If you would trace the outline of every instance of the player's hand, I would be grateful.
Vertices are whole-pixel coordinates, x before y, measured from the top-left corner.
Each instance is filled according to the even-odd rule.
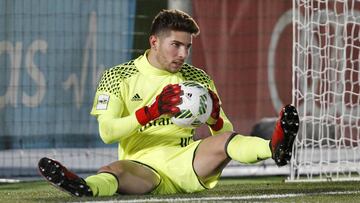
[[[143,107],[136,111],[136,117],[138,121],[141,125],[144,125],[148,123],[148,122],[157,118],[164,114],[173,115],[179,112],[180,110],[177,106],[181,101],[181,93],[182,93],[180,85],[176,84],[170,84],[166,86],[165,86],[162,91],[156,98],[155,102],[149,106],[147,106]]]
[[[220,116],[220,102],[218,97],[216,93],[209,89],[208,90],[209,94],[212,99],[213,106],[212,111],[208,120],[206,123],[215,131],[216,131],[220,130],[223,126],[223,120]]]

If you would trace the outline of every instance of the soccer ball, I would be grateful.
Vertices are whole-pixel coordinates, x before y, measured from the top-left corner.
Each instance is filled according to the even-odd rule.
[[[198,127],[203,124],[207,121],[211,113],[212,109],[212,100],[208,92],[207,88],[203,87],[200,83],[192,81],[186,81],[179,84],[183,93],[182,97],[182,102],[176,106],[180,108],[180,112],[173,116],[171,120],[175,125],[186,128],[194,128]]]

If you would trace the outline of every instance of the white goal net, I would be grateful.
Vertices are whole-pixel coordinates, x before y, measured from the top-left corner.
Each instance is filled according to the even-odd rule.
[[[293,158],[291,164],[291,181],[330,180],[351,180],[360,179],[360,72],[360,1],[354,0],[336,0],[332,1],[322,0],[293,0],[293,87],[293,100],[299,111],[301,122],[300,130],[293,149]]]

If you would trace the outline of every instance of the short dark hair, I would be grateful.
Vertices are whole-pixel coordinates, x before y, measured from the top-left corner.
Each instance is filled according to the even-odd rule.
[[[199,27],[195,21],[191,16],[186,13],[179,10],[174,9],[166,10],[164,9],[157,14],[154,19],[151,26],[150,35],[155,35],[160,33],[163,32],[174,30],[175,31],[182,31],[190,33],[195,36],[197,36],[200,32],[200,31]]]

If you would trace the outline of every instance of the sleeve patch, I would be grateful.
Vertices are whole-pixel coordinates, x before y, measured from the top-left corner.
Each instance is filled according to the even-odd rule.
[[[96,108],[98,110],[105,110],[107,109],[110,97],[109,95],[102,94],[98,96],[98,98]]]

